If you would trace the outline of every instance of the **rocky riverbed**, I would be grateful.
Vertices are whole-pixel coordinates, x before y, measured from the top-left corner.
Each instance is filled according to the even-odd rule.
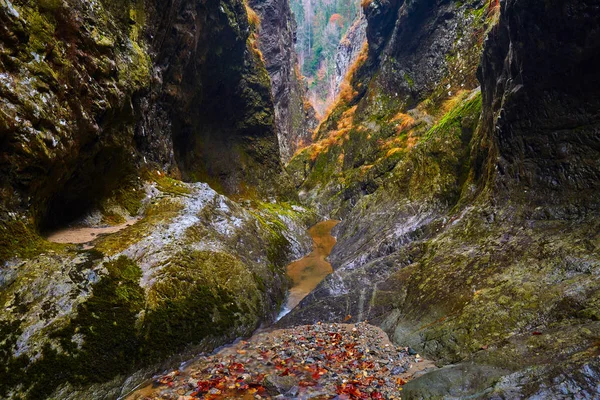
[[[172,400],[212,399],[290,399],[401,399],[402,386],[410,380],[436,367],[408,347],[395,347],[382,330],[366,323],[350,324],[318,324],[258,333],[248,341],[241,341],[212,355],[203,356],[177,370],[155,377],[151,383],[126,397],[127,400],[167,399]]]

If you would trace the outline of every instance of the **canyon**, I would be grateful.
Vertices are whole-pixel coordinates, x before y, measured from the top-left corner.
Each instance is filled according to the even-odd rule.
[[[346,328],[385,335],[404,357],[424,356],[427,366],[397,388],[404,399],[595,399],[600,395],[600,4],[595,0],[362,0],[356,20],[348,20],[331,60],[333,94],[327,110],[310,102],[310,88],[299,65],[297,27],[298,7],[327,6],[326,2],[275,0],[98,0],[0,0],[0,303],[0,398],[121,399],[143,383],[242,338],[259,347],[283,332],[320,332],[320,324],[344,323]],[[319,278],[300,280],[294,265],[310,269],[315,257]],[[359,398],[338,386],[338,392],[320,396]],[[308,282],[296,300],[289,289]],[[248,351],[240,342],[228,350]],[[285,396],[275,387],[268,396]]]

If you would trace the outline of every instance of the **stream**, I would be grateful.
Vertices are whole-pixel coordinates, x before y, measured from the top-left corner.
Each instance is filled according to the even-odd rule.
[[[326,260],[336,243],[336,238],[331,235],[331,230],[340,222],[336,220],[327,220],[318,223],[310,228],[308,232],[312,239],[313,249],[311,253],[287,266],[286,271],[292,282],[285,304],[275,321],[277,321],[287,314],[300,303],[302,299],[312,292],[323,279],[333,272],[331,264]],[[151,381],[145,381],[130,392],[119,398],[121,400],[138,400],[146,397],[150,398],[157,388]],[[238,341],[218,348],[211,354],[216,355],[221,353],[228,354],[234,354]],[[186,371],[194,364],[203,357],[196,357],[180,365],[177,373]],[[269,331],[258,330],[249,341],[252,341],[260,333],[265,334]]]
[[[318,223],[309,229],[308,233],[311,237],[313,242],[313,249],[311,253],[299,260],[292,263],[287,266],[287,273],[292,281],[292,286],[289,291],[286,303],[279,314],[276,320],[280,319],[287,314],[303,300],[325,277],[333,272],[331,264],[326,260],[336,243],[336,239],[331,234],[331,230],[340,222],[336,220],[326,220]]]

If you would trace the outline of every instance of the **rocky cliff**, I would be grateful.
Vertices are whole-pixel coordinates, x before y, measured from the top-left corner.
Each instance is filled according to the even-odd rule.
[[[210,182],[217,190],[230,194],[246,194],[253,191],[274,193],[273,186],[263,183],[277,180],[277,174],[281,171],[278,142],[276,135],[275,116],[269,78],[256,43],[257,21],[249,22],[245,4],[241,1],[226,2],[213,0],[205,3],[190,1],[178,1],[171,3],[158,2],[148,5],[146,30],[153,66],[151,92],[142,103],[143,123],[136,128],[141,142],[148,142],[151,149],[163,149],[162,138],[171,136],[174,156],[182,176],[185,180]],[[153,151],[164,158],[161,152]]]
[[[2,143],[1,164],[3,209],[28,210],[38,226],[55,225],[79,216],[144,168],[160,169],[193,181],[204,180],[226,193],[240,193],[255,190],[265,195],[273,186],[262,186],[261,182],[275,179],[281,171],[269,79],[258,51],[251,46],[251,27],[242,1],[197,3],[185,1],[170,4],[134,2],[116,3],[108,1],[89,6],[83,3],[58,1],[33,3],[4,1],[0,13],[2,21],[2,108],[1,121]]]
[[[0,1],[0,273],[0,398],[117,398],[126,379],[132,386],[161,366],[178,362],[170,357],[190,347],[202,352],[249,334],[262,323],[274,319],[287,287],[284,265],[309,250],[310,240],[303,231],[315,217],[308,211],[286,203],[277,205],[260,200],[285,193],[285,183],[279,184],[282,172],[270,80],[256,41],[257,28],[242,0],[176,1]],[[97,226],[116,225],[128,219],[132,223],[117,233],[101,236],[86,245],[65,245],[48,242],[41,232],[74,223]],[[224,192],[241,201],[235,203]]]
[[[313,131],[317,124],[314,110],[306,98],[306,87],[298,68],[298,62],[295,50],[295,33],[296,25],[290,10],[289,2],[285,0],[270,0],[268,1],[249,1],[250,6],[256,11],[260,19],[260,27],[258,31],[258,41],[270,78],[275,107],[275,117],[282,161],[287,162],[299,147],[307,145],[311,140]]]
[[[404,398],[593,398],[598,396],[598,301],[599,242],[598,187],[598,117],[597,113],[599,9],[595,1],[518,2],[386,1],[366,2],[368,56],[356,67],[349,87],[342,91],[337,105],[319,129],[319,141],[291,161],[303,200],[342,220],[337,229],[338,242],[330,258],[336,271],[282,321],[282,325],[328,319],[368,320],[382,326],[398,344],[409,344],[444,367],[407,384],[402,392]]]
[[[367,21],[362,12],[350,27],[338,45],[334,59],[335,63],[335,96],[337,96],[342,88],[342,84],[352,65],[354,65],[362,49],[366,42],[366,33]]]

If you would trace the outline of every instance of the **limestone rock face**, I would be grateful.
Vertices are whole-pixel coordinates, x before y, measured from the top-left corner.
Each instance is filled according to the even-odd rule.
[[[51,225],[60,220],[72,218],[93,204],[94,200],[107,195],[136,168],[132,160],[137,155],[134,134],[137,112],[133,104],[143,94],[150,83],[151,63],[142,34],[144,24],[143,3],[99,1],[90,6],[89,2],[73,0],[68,2],[54,1],[35,2],[3,1],[0,5],[0,39],[2,46],[0,61],[0,191],[0,218],[5,221],[8,210],[14,213],[30,211],[38,223]]]
[[[287,162],[299,147],[309,143],[317,123],[314,110],[306,98],[306,88],[298,69],[298,63],[295,51],[295,23],[287,0],[274,0],[260,1],[256,0],[249,3],[259,16],[261,21],[258,36],[259,47],[265,60],[266,67],[270,77],[273,97],[275,106],[275,118],[282,162]]]
[[[366,33],[367,21],[362,12],[346,33],[346,34],[342,39],[337,49],[335,56],[335,62],[336,74],[335,78],[336,84],[336,95],[339,94],[343,81],[347,74],[350,68],[355,62],[366,42]]]
[[[597,397],[600,366],[597,358],[599,270],[598,143],[598,34],[600,27],[598,4],[593,1],[519,2],[373,1],[367,8],[369,56],[352,77],[352,88],[320,127],[319,142],[291,160],[305,201],[342,220],[335,231],[338,241],[330,257],[335,272],[281,322],[281,326],[327,320],[368,320],[381,326],[399,344],[411,346],[444,367],[404,386],[403,398],[510,398]]]
[[[600,187],[600,137],[599,133],[600,119],[597,111],[600,107],[599,91],[600,41],[598,3],[591,1],[555,2],[552,9],[542,15],[536,11],[545,5],[541,2],[532,2],[525,5],[512,0],[502,3],[501,19],[488,37],[482,59],[479,75],[483,90],[484,109],[482,127],[484,134],[481,144],[481,151],[499,159],[488,165],[487,175],[497,175],[498,190],[520,198],[534,206],[544,206],[548,217],[562,218],[574,216],[599,206],[598,191]]]
[[[2,55],[0,59],[2,112],[0,116],[1,147],[0,160],[2,219],[8,211],[27,213],[37,226],[53,226],[79,216],[144,169],[159,169],[192,181],[207,181],[223,193],[240,194],[275,195],[281,167],[270,81],[259,53],[253,44],[254,31],[242,0],[198,2],[178,1],[172,3],[135,1],[119,2],[105,0],[92,4],[78,0],[36,2],[4,1],[0,8]]]
[[[270,81],[256,44],[256,26],[250,25],[244,2],[240,0],[198,2],[188,0],[167,3],[159,1],[151,4],[146,31],[153,63],[151,92],[142,104],[145,115],[135,131],[159,161],[168,160],[169,155],[163,153],[163,136],[172,138],[174,158],[183,178],[187,180],[209,182],[221,192],[243,194],[256,188],[260,193],[274,194],[274,186],[265,182],[275,182],[281,170]]]

